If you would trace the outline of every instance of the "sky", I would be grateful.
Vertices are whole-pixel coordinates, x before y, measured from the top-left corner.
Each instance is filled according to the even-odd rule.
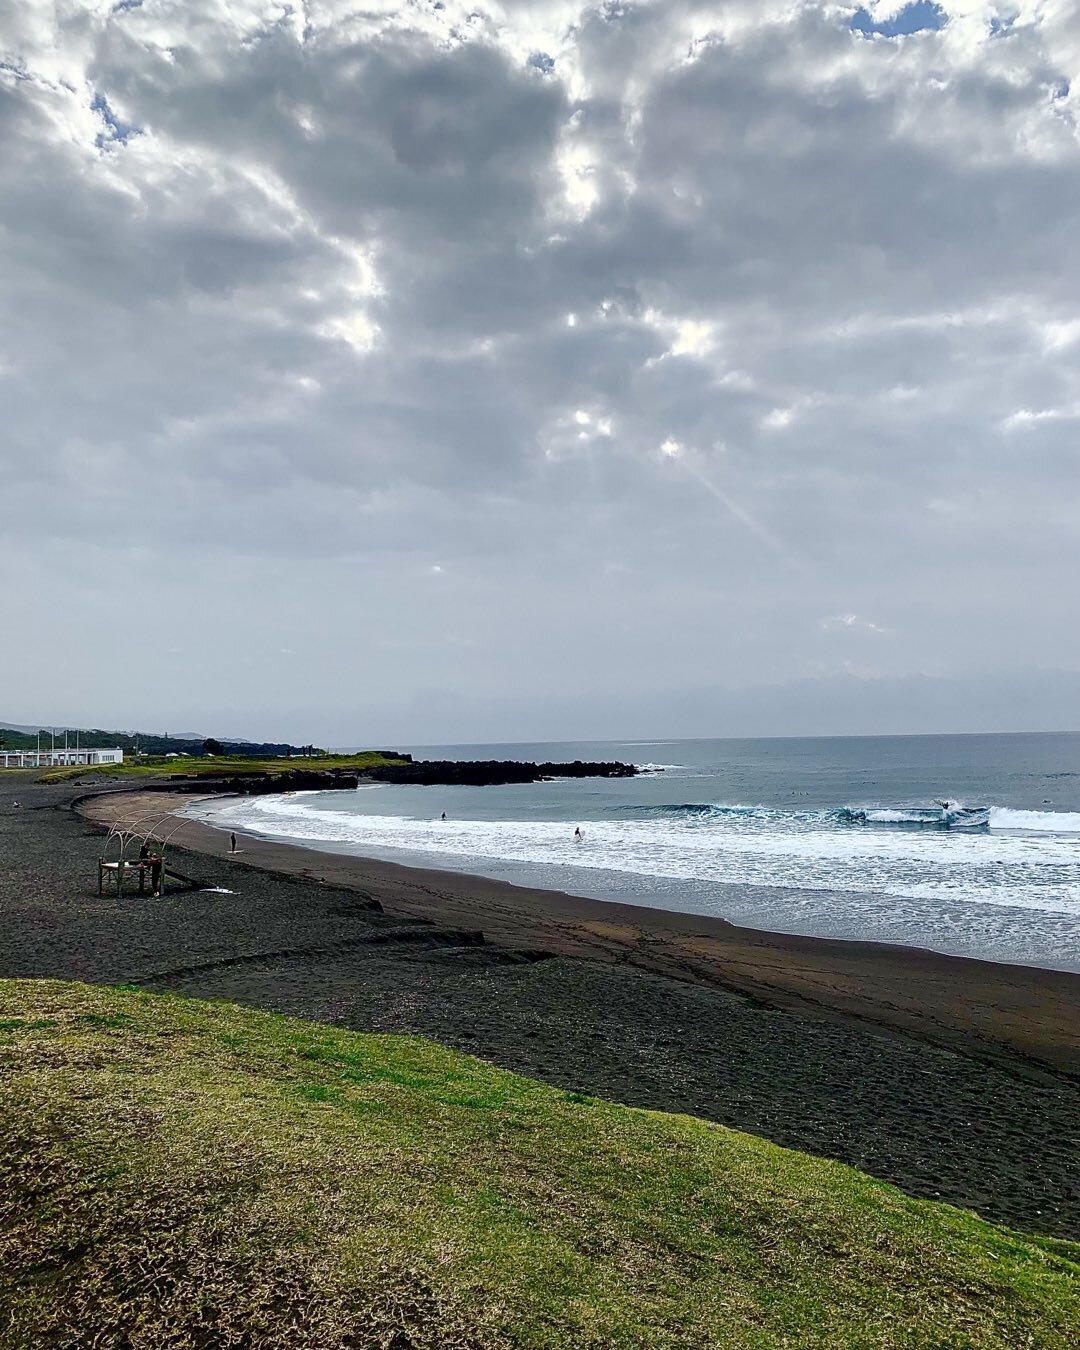
[[[367,0],[23,0],[0,11],[0,718],[344,745],[619,737],[1080,728],[1080,2],[1076,0],[868,0],[862,5],[805,0],[394,4]]]

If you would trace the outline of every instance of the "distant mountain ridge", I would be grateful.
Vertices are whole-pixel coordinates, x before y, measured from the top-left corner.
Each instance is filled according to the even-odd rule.
[[[88,732],[92,729],[74,725],[48,724],[17,724],[0,721],[0,731],[10,731],[35,735],[40,731],[43,734],[50,734],[54,731],[58,734],[75,731]],[[164,735],[171,739],[198,741],[206,739],[205,733],[186,731],[168,733],[116,732],[103,734],[128,735],[144,735],[151,736]],[[244,744],[249,743],[237,738],[231,738],[229,743]]]

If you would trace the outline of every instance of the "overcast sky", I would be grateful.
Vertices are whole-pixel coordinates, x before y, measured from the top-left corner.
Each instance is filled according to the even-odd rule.
[[[22,0],[0,7],[0,718],[351,743],[1080,726],[1080,5],[1077,0],[944,0],[943,6],[777,0],[605,5],[301,0]]]

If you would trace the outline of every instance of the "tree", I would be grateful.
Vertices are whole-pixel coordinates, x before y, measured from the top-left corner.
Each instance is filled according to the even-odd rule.
[[[208,738],[202,743],[202,748],[205,754],[213,756],[223,755],[225,752],[224,747],[219,741],[214,738]]]

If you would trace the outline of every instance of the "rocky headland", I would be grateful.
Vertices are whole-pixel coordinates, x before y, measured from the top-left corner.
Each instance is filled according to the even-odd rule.
[[[403,758],[401,762],[372,768],[365,776],[379,782],[422,785],[455,785],[480,786],[538,782],[558,778],[583,778],[587,777],[620,778],[632,777],[639,773],[637,766],[616,761],[602,762],[537,762],[493,760],[469,761],[415,761]]]

